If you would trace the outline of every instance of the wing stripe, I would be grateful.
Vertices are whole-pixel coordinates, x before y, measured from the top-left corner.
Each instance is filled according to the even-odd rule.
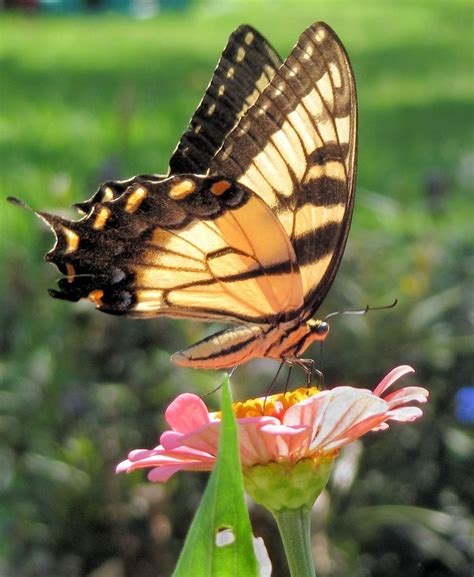
[[[297,59],[295,54],[294,58],[299,64],[299,74],[291,76],[288,81],[288,84],[295,96],[297,104],[294,108],[294,112],[296,113],[300,105],[302,109],[299,113],[304,112],[303,119],[302,117],[303,125],[302,129],[310,139],[311,138],[306,127],[307,124],[312,125],[315,133],[323,144],[324,143],[318,124],[315,119],[315,117],[308,108],[304,98],[299,95],[295,87],[295,85],[299,87],[302,94],[307,90],[300,76],[303,75],[307,78],[309,87],[312,87],[312,80],[308,73],[307,73],[305,65]],[[282,67],[291,71],[290,63],[293,59],[291,55]],[[312,152],[317,145],[315,141],[314,144],[308,147],[306,151],[308,155]],[[306,92],[309,94],[310,90]]]
[[[300,266],[314,263],[333,252],[333,237],[340,232],[341,222],[330,222],[319,228],[310,230],[295,238],[293,242],[296,252],[301,255],[299,262]],[[307,251],[303,249],[309,245],[313,250]]]
[[[253,114],[261,112],[266,113],[265,120],[272,126],[273,130],[263,131],[269,133],[269,137],[265,143],[259,143],[251,132],[248,133],[249,138],[253,139],[260,147],[263,153],[267,153],[267,147],[272,147],[285,165],[291,182],[290,190],[286,189],[284,184],[278,181],[278,186],[273,185],[273,188],[278,190],[283,194],[290,195],[298,178],[298,174],[293,166],[298,164],[298,158],[295,152],[287,134],[288,127],[300,143],[301,151],[303,150],[303,142],[301,137],[289,118],[284,118],[278,123],[274,118],[271,112],[278,109],[270,104],[266,112],[258,103],[252,110]],[[274,140],[282,138],[285,142],[282,146],[286,148],[284,155]],[[282,100],[285,99],[289,108],[293,105],[284,91],[280,96]],[[288,156],[292,157],[294,163],[289,163],[286,159]]]
[[[163,299],[162,291],[155,290],[145,291],[137,291],[137,302],[132,309],[126,312],[134,317],[161,316],[168,316],[182,318],[201,318],[208,321],[213,319],[231,322],[239,322],[263,325],[271,324],[278,320],[279,315],[273,314],[256,314],[245,308],[246,313],[236,309],[237,302],[234,302],[234,309],[231,314],[228,309],[220,308],[216,306],[188,306],[184,303],[180,303],[176,305]],[[115,308],[105,304],[100,309],[111,314],[124,314]],[[165,307],[157,308],[157,302],[164,303]],[[249,303],[243,303],[245,307]]]
[[[292,55],[290,55],[285,63],[283,63],[279,71],[279,75],[284,79],[285,84],[292,93],[294,97],[294,101],[287,97],[286,91],[282,91],[278,98],[285,99],[288,103],[288,108],[292,111],[288,113],[287,120],[291,123],[297,119],[299,125],[298,130],[294,127],[294,129],[300,137],[307,154],[311,152],[314,146],[307,142],[303,136],[310,137],[306,128],[306,124],[312,125],[318,135],[318,128],[309,110],[308,110],[297,89],[298,87],[303,94],[306,89],[300,78],[299,74],[304,73],[310,82],[311,80],[301,63],[298,63],[298,75],[293,72],[293,68],[290,64],[293,60]],[[300,106],[301,110],[297,113]]]
[[[228,275],[210,278],[206,278],[200,281],[195,281],[184,283],[180,285],[173,285],[173,288],[166,288],[154,285],[150,286],[142,285],[136,285],[136,290],[152,290],[156,289],[171,292],[188,288],[206,286],[223,282],[227,283],[238,282],[250,279],[254,279],[260,276],[278,276],[282,274],[287,274],[292,272],[291,265],[288,260],[263,269],[260,265],[258,268]],[[174,270],[178,272],[185,271],[185,269],[177,269],[168,268],[168,270]],[[189,271],[203,273],[202,269],[195,271]],[[164,267],[156,267],[159,268],[166,268]],[[149,265],[144,265],[148,267]]]
[[[318,206],[330,206],[345,203],[347,196],[347,187],[346,183],[338,179],[332,178],[328,176],[320,176],[310,181],[302,183],[300,186],[298,200],[298,208],[302,207],[307,204]]]

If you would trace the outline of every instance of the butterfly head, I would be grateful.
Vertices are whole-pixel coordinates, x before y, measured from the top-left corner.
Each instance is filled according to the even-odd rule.
[[[307,323],[307,325],[310,330],[311,340],[314,341],[324,341],[329,331],[329,325],[326,321],[315,319],[310,319]]]
[[[317,319],[309,319],[308,321],[299,327],[299,332],[297,345],[292,351],[296,356],[300,356],[312,343],[324,341],[329,331],[329,325],[326,321]]]

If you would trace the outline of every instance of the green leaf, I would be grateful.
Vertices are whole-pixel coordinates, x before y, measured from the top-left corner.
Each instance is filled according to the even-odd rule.
[[[257,577],[258,573],[256,558],[253,550],[251,525],[244,499],[244,491],[239,452],[237,428],[231,405],[231,397],[228,376],[222,384],[222,409],[223,419],[218,457],[199,507],[189,531],[173,577],[236,577],[242,576]],[[233,542],[222,546],[216,544],[217,535],[230,537]]]

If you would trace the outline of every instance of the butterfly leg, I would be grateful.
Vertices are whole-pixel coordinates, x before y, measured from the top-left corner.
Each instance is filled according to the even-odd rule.
[[[306,379],[307,387],[310,387],[313,379],[313,374],[316,374],[318,376],[319,386],[324,389],[324,376],[322,372],[314,366],[314,359],[304,359],[296,357],[285,357],[284,360],[290,367],[297,366],[303,369],[306,375]]]
[[[218,391],[222,388],[222,383],[210,391],[200,396],[200,398],[204,399],[204,398],[213,394]],[[233,367],[228,369],[226,371],[229,380],[229,383],[237,367]]]
[[[285,363],[282,361],[279,366],[277,371],[272,381],[267,389],[266,396],[268,396],[272,391],[275,385],[281,371]]]
[[[287,377],[285,384],[284,392],[286,393],[288,390],[290,379],[292,372],[293,367],[290,365],[289,365]]]

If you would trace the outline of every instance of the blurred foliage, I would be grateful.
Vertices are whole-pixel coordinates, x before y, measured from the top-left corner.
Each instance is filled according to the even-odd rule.
[[[468,576],[474,571],[471,518],[474,499],[472,430],[454,420],[455,391],[472,383],[472,272],[473,268],[472,185],[474,170],[473,94],[472,3],[454,0],[447,2],[262,2],[199,3],[193,10],[140,21],[117,16],[56,18],[1,15],[1,197],[14,194],[35,207],[63,213],[68,205],[91,196],[101,180],[166,170],[168,157],[199,100],[229,33],[243,21],[256,26],[284,56],[307,24],[324,19],[337,31],[349,51],[357,79],[360,108],[360,141],[358,193],[352,229],[343,265],[321,313],[400,301],[395,310],[335,319],[321,359],[317,347],[312,352],[330,385],[348,383],[371,387],[395,364],[410,363],[417,369],[416,381],[430,389],[431,399],[422,421],[370,437],[344,453],[327,493],[317,501],[314,544],[319,574],[325,577]],[[185,389],[205,393],[219,384],[220,375],[170,367],[168,355],[213,329],[207,325],[172,320],[132,321],[98,314],[88,306],[51,300],[45,292],[59,274],[41,259],[52,243],[51,235],[27,213],[4,203],[0,212],[1,252],[0,526],[0,573],[9,576],[169,576],[207,478],[201,474],[178,475],[165,486],[151,485],[140,474],[117,478],[113,467],[133,448],[154,446],[163,427],[162,408]],[[236,371],[234,398],[264,393],[274,373],[275,363],[258,361]],[[273,559],[275,577],[287,574],[274,524],[259,507],[252,510],[255,533],[264,537]],[[301,385],[304,376],[294,373],[293,385]]]

